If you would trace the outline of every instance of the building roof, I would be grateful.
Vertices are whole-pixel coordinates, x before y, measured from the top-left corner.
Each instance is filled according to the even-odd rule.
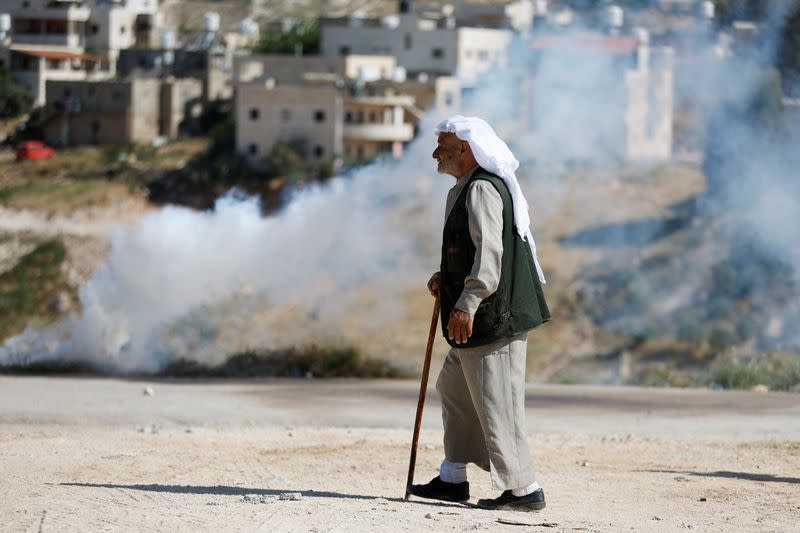
[[[579,51],[596,52],[603,52],[618,55],[626,55],[635,51],[639,45],[639,41],[637,37],[629,36],[612,36],[597,34],[574,34],[572,35],[553,35],[543,36],[536,39],[533,44],[534,49],[542,50],[545,49],[563,49]]]
[[[11,47],[11,51],[18,53],[35,57],[39,57],[47,59],[58,60],[68,60],[77,59],[87,61],[104,62],[108,62],[108,58],[104,56],[62,50],[46,49],[34,49],[15,47]]]

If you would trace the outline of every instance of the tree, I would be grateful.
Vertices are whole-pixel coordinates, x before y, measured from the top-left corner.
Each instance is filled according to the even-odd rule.
[[[306,154],[305,145],[305,141],[301,139],[294,139],[290,141],[278,141],[274,146],[265,160],[265,171],[268,178],[286,177],[293,181],[303,180],[308,177],[308,168],[303,154]]]
[[[318,24],[314,23],[299,22],[295,24],[286,32],[268,32],[263,35],[253,49],[255,53],[292,55],[296,53],[299,49],[302,55],[315,55],[319,53],[320,49],[320,30]]]
[[[25,87],[16,82],[8,71],[4,67],[0,66],[0,118],[11,118],[26,113],[31,109],[33,102],[33,97]]]

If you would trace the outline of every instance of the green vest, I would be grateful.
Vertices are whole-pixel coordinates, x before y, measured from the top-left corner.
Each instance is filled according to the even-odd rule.
[[[503,338],[512,337],[534,328],[550,319],[550,315],[532,258],[529,244],[521,238],[515,229],[511,196],[502,179],[479,168],[461,191],[452,208],[444,226],[441,267],[440,272],[441,321],[445,338],[451,346],[462,348],[485,345]],[[471,184],[475,180],[485,180],[492,184],[499,194],[503,203],[503,249],[501,275],[497,291],[481,302],[474,316],[472,335],[465,344],[457,344],[447,336],[447,326],[450,315],[463,290],[465,279],[472,269],[476,250],[469,233],[466,197]]]

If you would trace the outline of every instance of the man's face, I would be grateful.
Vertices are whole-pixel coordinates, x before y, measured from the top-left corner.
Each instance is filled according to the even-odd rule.
[[[464,151],[463,145],[467,142],[460,140],[454,133],[439,133],[438,136],[437,146],[431,156],[437,160],[437,172],[445,174],[450,174],[458,178],[461,174],[460,167],[460,159]]]

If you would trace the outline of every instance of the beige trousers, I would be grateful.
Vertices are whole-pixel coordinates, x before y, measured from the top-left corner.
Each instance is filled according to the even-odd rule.
[[[452,348],[446,358],[436,384],[441,401],[444,430],[444,451],[447,460],[460,463],[473,463],[490,472],[493,488],[501,490],[514,489],[527,486],[535,481],[535,474],[527,441],[525,426],[525,376],[527,341],[527,333],[485,346],[464,349]]]

